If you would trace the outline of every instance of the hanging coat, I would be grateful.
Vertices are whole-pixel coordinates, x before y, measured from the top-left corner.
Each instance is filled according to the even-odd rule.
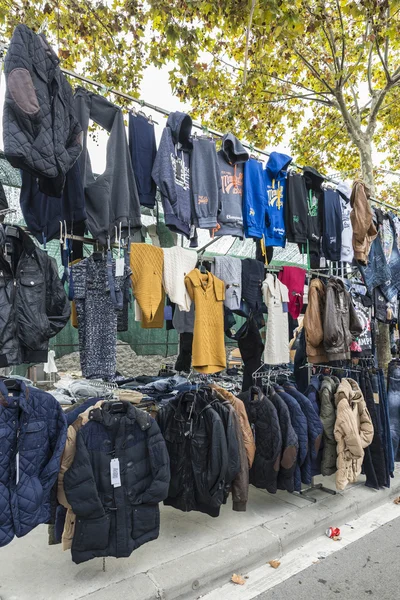
[[[64,475],[64,486],[66,497],[77,518],[72,545],[72,560],[78,564],[96,557],[127,557],[140,546],[158,537],[160,520],[158,503],[166,497],[169,484],[169,459],[164,440],[154,419],[128,402],[123,402],[122,412],[113,412],[113,403],[108,402],[90,412],[88,423],[78,431],[76,439],[76,451],[72,465]],[[118,460],[118,468],[121,485],[111,485],[111,459]]]
[[[284,303],[289,303],[288,289],[275,275],[268,273],[263,285],[263,295],[265,304],[268,310],[268,317],[264,356],[264,362],[269,365],[286,364],[290,362],[289,343],[289,334],[288,313],[284,311]]]

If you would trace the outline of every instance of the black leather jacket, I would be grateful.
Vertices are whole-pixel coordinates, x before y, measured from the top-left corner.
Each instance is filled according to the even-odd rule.
[[[208,402],[208,392],[202,389],[196,394],[189,392],[179,395],[176,399],[172,400],[158,412],[157,419],[160,429],[165,439],[170,458],[171,472],[171,478],[168,497],[163,503],[186,512],[194,510],[202,512],[214,517],[219,515],[220,507],[224,500],[224,495],[228,466],[228,454],[227,435],[235,435],[232,427],[230,434],[226,434],[223,422],[221,418]]]
[[[59,276],[56,262],[44,251],[36,247],[30,237],[20,228],[12,227],[17,232],[16,236],[4,235],[4,230],[1,226],[0,237],[0,367],[25,363],[47,362],[49,339],[61,331],[68,321],[70,314],[70,305]]]

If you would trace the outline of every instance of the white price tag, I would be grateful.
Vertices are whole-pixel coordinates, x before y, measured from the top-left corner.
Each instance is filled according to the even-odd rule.
[[[119,459],[115,458],[110,461],[110,465],[111,483],[114,487],[120,487],[121,485],[120,472],[120,468]]]
[[[16,455],[16,486],[19,482],[20,476],[20,468],[19,451]]]
[[[117,258],[116,261],[116,276],[123,276],[124,274],[124,267],[125,263],[124,258]]]

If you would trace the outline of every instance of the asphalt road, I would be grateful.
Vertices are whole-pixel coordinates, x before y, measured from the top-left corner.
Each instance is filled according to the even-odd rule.
[[[399,517],[357,541],[287,580],[281,584],[258,596],[254,600],[365,600],[370,598],[378,600],[395,600],[400,597],[400,517]]]

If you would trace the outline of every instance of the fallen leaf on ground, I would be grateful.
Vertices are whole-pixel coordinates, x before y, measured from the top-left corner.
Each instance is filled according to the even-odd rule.
[[[321,561],[319,560],[315,560],[317,561],[313,561],[313,564],[317,564]]]
[[[400,504],[400,496],[398,497],[394,500],[395,505],[396,504]]]
[[[276,560],[271,560],[273,561],[269,561],[269,564],[272,568],[277,569],[280,565],[281,563],[280,562]]]
[[[333,536],[331,539],[334,541],[340,541],[342,538],[339,536]]]
[[[243,585],[245,584],[245,580],[242,576],[235,574],[233,574],[231,580],[234,584]]]

